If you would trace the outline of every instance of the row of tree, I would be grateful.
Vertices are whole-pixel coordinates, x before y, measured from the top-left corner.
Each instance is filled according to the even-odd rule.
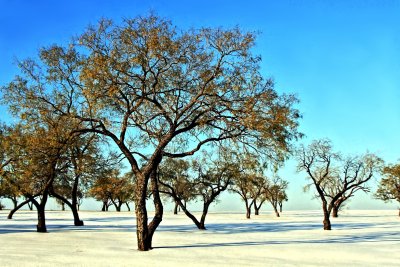
[[[54,45],[40,49],[39,59],[28,59],[19,62],[21,73],[1,89],[1,102],[7,106],[18,121],[17,125],[4,127],[4,137],[1,141],[7,153],[0,152],[1,176],[10,187],[16,187],[20,195],[35,206],[38,212],[38,232],[46,232],[45,207],[48,197],[54,196],[73,210],[76,225],[81,225],[77,211],[80,196],[85,195],[82,184],[96,182],[105,210],[112,203],[118,207],[133,195],[136,217],[138,249],[144,251],[152,249],[152,238],[163,217],[162,194],[168,195],[189,215],[185,202],[195,196],[202,199],[205,212],[220,192],[228,188],[234,177],[247,177],[235,182],[235,190],[240,194],[249,210],[253,206],[256,210],[267,200],[276,208],[286,197],[279,191],[288,184],[279,179],[266,182],[259,170],[243,156],[243,160],[230,160],[231,154],[220,160],[207,160],[203,163],[185,163],[179,159],[199,154],[199,150],[210,151],[215,147],[232,148],[237,155],[253,155],[261,161],[277,167],[293,152],[292,143],[303,135],[298,130],[299,113],[295,106],[298,100],[295,96],[276,93],[273,81],[264,77],[260,71],[261,58],[252,53],[256,37],[254,33],[235,29],[208,28],[181,30],[174,27],[170,21],[151,15],[124,20],[119,26],[105,19],[85,31],[66,45]],[[109,188],[101,188],[101,179],[105,177],[119,177],[113,171],[121,156],[134,179],[131,189],[120,176],[111,187],[129,189],[117,195],[107,193]],[[312,170],[315,161],[308,162],[309,155],[304,151],[303,169],[307,171],[319,192],[327,177],[337,177],[329,170],[322,180],[317,181],[322,169]],[[191,186],[190,194],[186,196],[175,190],[173,176],[184,181],[179,187]],[[155,212],[149,221],[146,204],[151,198]],[[118,152],[116,156],[106,153],[107,142]],[[174,165],[188,165],[189,173],[182,168],[177,176]],[[204,219],[198,220],[192,215],[194,221],[204,228]],[[98,177],[92,181],[86,177]],[[322,190],[321,196],[328,194]]]

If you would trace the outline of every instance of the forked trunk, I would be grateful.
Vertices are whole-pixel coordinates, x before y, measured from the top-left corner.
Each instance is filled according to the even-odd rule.
[[[273,204],[273,208],[276,215],[276,217],[280,217],[280,215],[276,206],[274,205]]]
[[[147,179],[144,177],[138,177],[138,190],[136,193],[136,208],[137,236],[138,250],[143,251],[147,251],[152,249],[152,239],[155,231],[161,222],[163,214],[163,207],[159,193],[157,180],[156,175],[156,170],[153,170],[150,175],[151,187],[152,189],[153,201],[155,209],[155,214],[150,224],[148,224],[148,218],[146,206],[147,184]]]
[[[45,207],[47,202],[48,196],[48,192],[46,189],[43,193],[40,203],[40,205],[35,199],[31,198],[31,201],[35,204],[37,211],[38,220],[37,227],[37,232],[45,233],[47,230],[45,218]]]
[[[103,203],[101,211],[105,212],[106,211],[108,210],[107,205],[107,201],[103,201]]]
[[[255,211],[255,215],[259,215],[259,209],[255,207],[254,206]]]

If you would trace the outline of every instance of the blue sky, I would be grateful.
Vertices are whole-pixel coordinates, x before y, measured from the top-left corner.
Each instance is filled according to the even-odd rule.
[[[172,20],[177,26],[183,28],[209,26],[231,27],[238,25],[243,29],[260,32],[254,52],[263,56],[262,71],[266,76],[274,77],[277,91],[297,94],[301,102],[298,107],[303,115],[300,128],[307,137],[301,141],[307,143],[314,139],[327,137],[332,140],[335,148],[346,154],[356,154],[368,151],[377,153],[388,162],[395,163],[400,157],[399,127],[400,116],[400,1],[300,1],[165,1],[40,1],[0,0],[0,84],[4,85],[18,72],[14,62],[15,58],[35,57],[37,50],[42,46],[57,43],[67,43],[71,37],[82,32],[87,25],[94,24],[101,17],[111,18],[117,21],[124,17],[131,17],[153,11]],[[303,194],[301,188],[305,183],[304,174],[295,174],[295,164],[291,160],[280,174],[290,181],[288,208],[319,208],[318,202],[311,200],[311,196]],[[360,196],[351,202],[350,208],[395,208],[397,204],[386,205],[368,196]],[[222,208],[230,209],[239,201],[227,195],[220,204]],[[4,109],[0,107],[1,120],[7,120]]]

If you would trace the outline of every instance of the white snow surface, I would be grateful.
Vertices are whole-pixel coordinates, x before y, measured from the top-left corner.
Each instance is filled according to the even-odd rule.
[[[207,216],[206,223],[207,230],[200,232],[184,214],[175,215],[165,212],[163,221],[154,235],[153,244],[154,249],[148,252],[141,252],[137,250],[134,212],[103,212],[81,211],[80,215],[86,225],[82,227],[74,227],[70,211],[50,211],[46,213],[48,233],[36,233],[36,211],[18,211],[12,220],[6,220],[7,211],[0,211],[0,266],[400,266],[400,219],[396,210],[373,211],[369,210],[346,210],[341,213],[339,218],[332,218],[332,231],[322,230],[322,215],[320,211],[284,211],[280,219],[269,213],[246,219],[242,213],[211,213]]]

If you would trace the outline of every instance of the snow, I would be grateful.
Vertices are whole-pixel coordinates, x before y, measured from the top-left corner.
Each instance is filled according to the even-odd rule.
[[[400,219],[396,210],[373,211],[367,210],[346,210],[337,218],[332,218],[332,231],[323,231],[321,211],[286,211],[279,219],[270,213],[258,215],[247,221],[243,213],[210,213],[206,221],[207,231],[197,230],[192,222],[183,214],[176,215],[166,212],[163,222],[155,234],[153,242],[154,250],[147,252],[141,252],[136,250],[135,221],[134,212],[105,212],[81,211],[80,215],[85,223],[85,227],[75,227],[69,211],[47,211],[47,219],[48,233],[35,233],[36,217],[35,211],[20,211],[15,214],[13,220],[6,220],[7,211],[0,211],[0,266],[324,266],[400,266]]]

